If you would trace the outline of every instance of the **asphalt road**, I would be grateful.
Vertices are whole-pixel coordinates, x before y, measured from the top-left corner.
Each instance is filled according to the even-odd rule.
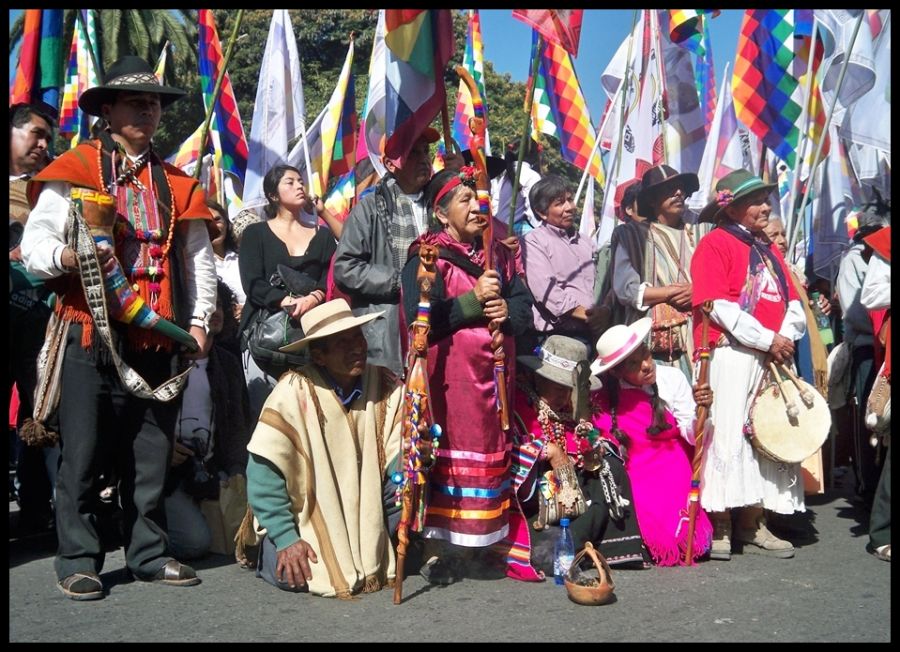
[[[447,587],[432,587],[414,573],[404,584],[404,604],[394,607],[390,589],[346,601],[280,592],[220,555],[195,563],[204,583],[191,589],[132,582],[125,571],[122,548],[108,554],[102,578],[109,594],[103,601],[77,603],[67,599],[56,589],[52,562],[56,543],[52,535],[16,538],[14,502],[10,505],[9,642],[175,642],[288,641],[307,642],[428,642],[639,641],[670,642],[891,642],[890,565],[865,553],[866,536],[860,511],[849,502],[849,490],[839,487],[822,496],[808,497],[808,514],[792,517],[791,525],[806,535],[802,541],[795,537],[796,557],[785,560],[735,554],[729,562],[709,561],[690,568],[613,569],[616,602],[601,607],[583,607],[568,601],[565,589],[552,583],[526,584],[503,578],[465,580]]]

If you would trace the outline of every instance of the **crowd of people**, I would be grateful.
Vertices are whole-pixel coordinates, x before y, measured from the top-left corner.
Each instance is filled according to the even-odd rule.
[[[233,219],[195,181],[161,159],[151,142],[165,108],[185,93],[161,84],[146,61],[129,55],[110,66],[103,83],[81,94],[79,107],[102,121],[93,138],[50,160],[54,118],[43,106],[19,105],[10,110],[10,375],[19,395],[14,453],[22,525],[56,528],[58,588],[71,600],[100,600],[107,592],[99,575],[109,543],[109,503],[115,506],[128,570],[137,580],[184,587],[201,581],[187,561],[214,552],[229,554],[277,589],[341,598],[378,590],[397,581],[397,530],[414,524],[423,578],[446,585],[484,568],[524,581],[542,581],[552,570],[546,547],[562,518],[569,518],[577,550],[590,541],[613,566],[636,569],[730,559],[735,551],[788,559],[794,555],[787,518],[806,509],[802,465],[761,454],[752,443],[752,406],[773,364],[800,371],[823,394],[844,387],[839,405],[852,407],[852,433],[833,432],[831,447],[847,435],[860,504],[871,513],[869,553],[890,562],[890,206],[878,197],[863,209],[836,279],[813,279],[787,263],[783,227],[772,213],[777,187],[742,169],[723,177],[700,215],[689,213],[685,200],[700,187],[696,173],[656,165],[622,192],[612,238],[600,248],[576,228],[576,210],[569,182],[541,171],[539,150],[528,151],[512,216],[516,151],[489,161],[497,235],[490,242],[471,152],[448,153],[435,174],[430,150],[441,134],[426,127],[404,159],[384,158],[387,173],[341,221],[308,191],[299,169],[280,164],[265,173],[263,216],[245,209]],[[413,408],[405,392],[410,324],[426,316],[428,406],[416,445],[429,481],[419,514],[400,525],[404,422]],[[270,355],[259,355],[257,337],[276,322],[284,339]],[[846,383],[828,381],[828,349],[842,347]],[[830,315],[839,342],[824,343],[816,327],[818,314]],[[433,275],[423,303],[422,269]],[[503,238],[510,218],[516,235]]]

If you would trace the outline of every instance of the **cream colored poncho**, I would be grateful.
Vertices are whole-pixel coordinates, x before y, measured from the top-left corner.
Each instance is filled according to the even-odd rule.
[[[321,596],[346,598],[360,591],[369,592],[379,590],[393,580],[395,573],[395,555],[384,520],[382,483],[386,470],[400,451],[402,387],[391,373],[379,367],[368,366],[363,378],[363,395],[344,408],[329,384],[313,366],[283,375],[268,398],[248,447],[249,451],[272,462],[284,477],[295,520],[302,537],[315,551],[319,563],[311,564],[312,580],[308,583],[310,592]]]

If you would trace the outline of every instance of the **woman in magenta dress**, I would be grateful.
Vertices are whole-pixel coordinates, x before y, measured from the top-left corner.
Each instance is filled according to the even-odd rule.
[[[645,342],[651,326],[651,318],[644,318],[628,326],[620,324],[607,330],[597,343],[598,359],[592,364],[592,371],[601,377],[603,388],[592,394],[596,426],[616,439],[625,455],[625,468],[631,482],[636,512],[643,540],[656,564],[663,567],[684,564],[688,530],[688,497],[690,489],[694,448],[694,420],[696,404],[711,405],[712,393],[707,386],[695,386],[693,391],[680,368],[656,365]],[[697,516],[694,535],[694,559],[699,559],[709,550],[713,528],[705,512],[700,510]]]
[[[460,549],[484,548],[502,542],[509,536],[511,505],[515,504],[510,474],[511,436],[501,429],[496,407],[493,358],[488,323],[494,319],[501,320],[509,388],[513,385],[515,352],[514,337],[531,326],[531,294],[515,272],[513,255],[497,240],[492,248],[496,271],[485,271],[482,235],[487,218],[479,213],[473,168],[465,167],[459,172],[443,171],[435,175],[425,191],[439,228],[425,233],[414,242],[400,282],[407,324],[415,319],[419,296],[416,280],[419,245],[432,244],[439,248],[434,287],[431,294],[428,370],[434,419],[443,429],[443,435],[430,476],[430,492],[423,533],[426,543],[426,566],[422,572],[430,581],[445,584],[459,578],[459,565],[442,562],[462,556]],[[436,546],[434,540],[448,542],[454,546]]]

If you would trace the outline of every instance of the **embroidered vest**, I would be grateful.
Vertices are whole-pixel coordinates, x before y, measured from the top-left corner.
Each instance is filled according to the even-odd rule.
[[[117,203],[119,213],[115,231],[115,253],[132,287],[159,315],[184,327],[187,320],[178,321],[175,313],[176,297],[172,294],[178,289],[171,279],[180,275],[177,267],[177,258],[171,250],[174,223],[180,219],[175,210],[175,192],[192,192],[199,189],[199,185],[191,179],[188,187],[173,188],[172,176],[162,163],[153,161],[153,180],[146,164],[142,167],[135,177],[145,188],[153,187],[161,223],[159,233],[150,234],[137,232],[132,220],[122,214],[129,211],[120,197]],[[34,178],[27,191],[33,206],[43,182],[52,181],[64,181],[74,186],[109,192],[108,178],[111,172],[110,155],[97,139],[81,144],[58,158]],[[93,321],[85,299],[81,278],[76,274],[68,274],[47,282],[48,286],[59,295],[55,310],[61,319],[83,324],[81,345],[86,349],[91,348],[94,337]],[[173,351],[176,345],[171,339],[155,331],[129,325],[126,328],[126,348],[133,350]],[[147,274],[147,266],[139,264],[142,242],[145,250],[155,246],[153,259],[159,263],[154,275]]]

